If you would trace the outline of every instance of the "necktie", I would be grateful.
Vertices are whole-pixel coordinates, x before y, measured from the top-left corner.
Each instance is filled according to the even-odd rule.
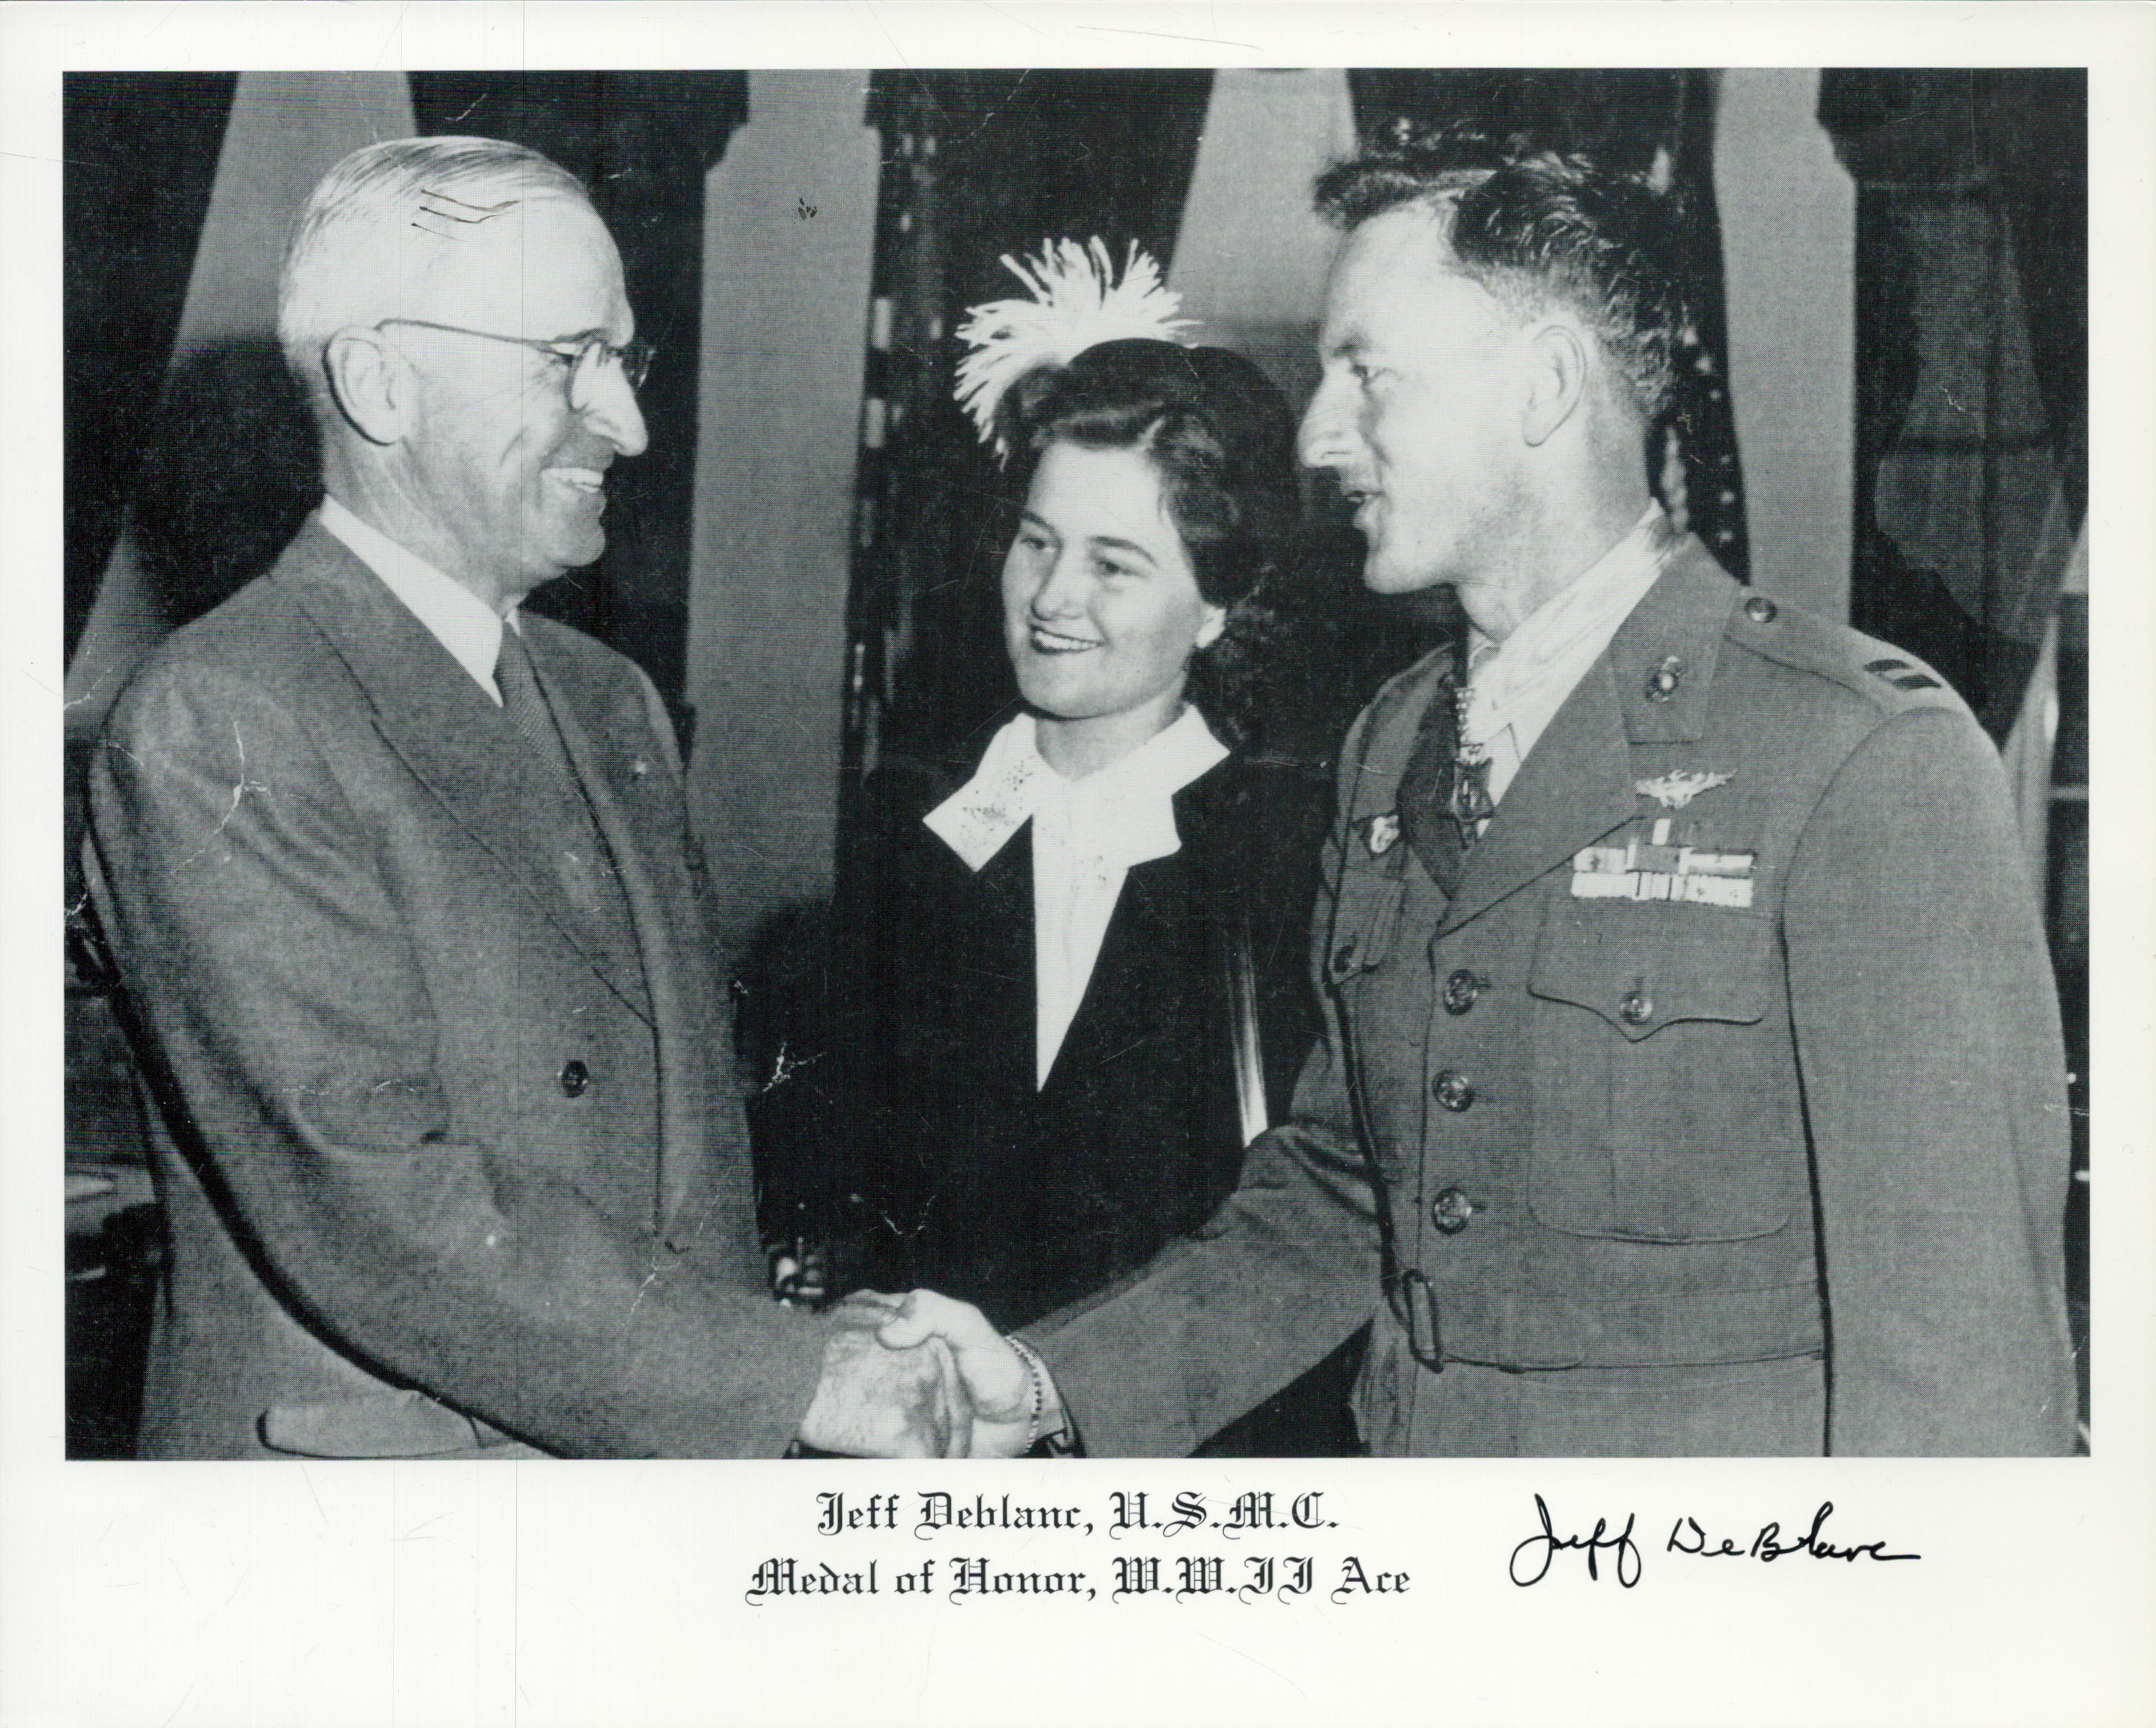
[[[1465,687],[1456,661],[1441,676],[1401,779],[1397,799],[1402,832],[1438,887],[1449,897],[1455,892],[1465,856],[1494,809],[1487,791],[1488,762],[1481,752],[1464,748],[1460,724]]]
[[[517,630],[505,625],[495,670],[506,720],[545,766],[557,795],[544,824],[553,837],[550,847],[555,875],[591,938],[608,953],[619,978],[631,980],[641,1000],[641,976],[631,963],[638,950],[628,902],[591,807],[575,773],[559,730],[540,690],[527,646]]]
[[[496,683],[501,695],[506,717],[546,764],[559,790],[581,804],[582,797],[561,734],[539,689],[531,658],[520,631],[505,625],[495,668]]]

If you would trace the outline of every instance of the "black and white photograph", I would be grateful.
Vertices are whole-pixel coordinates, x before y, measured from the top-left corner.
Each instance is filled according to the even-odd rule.
[[[30,1420],[13,1322],[9,1451],[69,1489],[33,1523],[116,1638],[130,1591],[183,1604],[140,1671],[90,1684],[43,1664],[8,1722],[1368,1720],[1432,1707],[1397,1674],[1326,1699],[1327,1651],[1470,1627],[1534,1649],[1543,1610],[1578,1631],[1557,1698],[1481,1675],[1443,1714],[1463,1721],[2126,1723],[2156,1701],[2116,1627],[2156,1581],[2095,1530],[2148,1532],[2146,1274],[2101,1269],[2148,1258],[2148,1178],[2116,1100],[2146,1093],[2146,883],[2148,598],[2108,599],[2147,566],[2147,420],[2107,440],[2099,397],[2147,385],[2148,108],[2144,15],[2072,6],[2053,59],[2025,7],[1967,64],[1947,6],[1884,8],[1911,28],[1763,52],[1477,20],[1482,56],[1398,8],[1314,8],[1370,28],[1253,45],[1214,8],[983,8],[1008,64],[882,8],[511,8],[548,45],[356,52],[295,6],[223,9],[225,59],[37,49],[43,246],[7,266],[57,318],[7,438],[45,445],[38,589],[43,933],[64,963],[10,968],[10,1015],[38,1022],[52,1115],[10,1160],[43,1385]],[[234,1600],[294,1627],[278,1569],[335,1565],[339,1681],[248,1642]],[[1979,1674],[2044,1574],[2090,1665],[2062,1689]],[[1660,1591],[1650,1643],[1705,1665],[1712,1689],[1661,1690],[1616,1621]],[[1775,1699],[1774,1618],[1844,1654]],[[1071,1682],[1041,1668],[1106,1638],[1134,1653]],[[1684,1628],[1701,1612],[1748,1623],[1719,1653]],[[593,1606],[653,1542],[666,1566]],[[139,1566],[94,1545],[150,1525]]]

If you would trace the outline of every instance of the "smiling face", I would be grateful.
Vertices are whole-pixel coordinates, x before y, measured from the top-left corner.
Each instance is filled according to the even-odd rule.
[[[583,412],[569,409],[567,361],[532,349],[465,335],[393,324],[384,333],[411,360],[418,381],[418,410],[403,445],[405,490],[457,563],[445,572],[493,603],[509,604],[567,570],[591,563],[603,551],[604,475],[615,457],[636,455],[646,446],[645,428],[633,393],[619,365],[602,365]],[[618,253],[599,218],[583,202],[551,194],[526,200],[516,213],[482,225],[436,277],[424,307],[408,313],[479,331],[551,341],[598,332],[619,346],[634,332]]]
[[[1005,640],[1024,701],[1046,722],[1084,732],[1094,766],[1103,765],[1172,723],[1181,707],[1190,654],[1218,639],[1225,610],[1203,599],[1180,533],[1169,516],[1158,472],[1149,457],[1133,449],[1097,450],[1057,441],[1045,450],[1034,472],[1019,529],[1004,563],[1002,585]]]
[[[1502,568],[1505,535],[1520,496],[1518,325],[1492,296],[1456,270],[1438,219],[1423,208],[1406,205],[1369,219],[1350,233],[1331,276],[1320,342],[1322,380],[1303,419],[1300,447],[1306,464],[1331,471],[1356,507],[1355,522],[1368,542],[1365,583],[1378,593],[1407,592],[1450,581],[1466,589]]]

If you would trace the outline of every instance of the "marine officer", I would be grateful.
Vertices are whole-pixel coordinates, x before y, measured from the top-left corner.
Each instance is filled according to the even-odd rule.
[[[1652,501],[1641,457],[1685,314],[1662,199],[1636,178],[1465,134],[1404,130],[1320,180],[1318,205],[1347,234],[1330,283],[1303,451],[1353,498],[1374,590],[1453,585],[1472,629],[1383,689],[1348,738],[1314,948],[1334,1014],[1287,1122],[1253,1149],[1240,1190],[1205,1229],[1107,1301],[1038,1329],[1014,1351],[959,1305],[920,1295],[887,1341],[940,1329],[957,1344],[976,1398],[1020,1438],[1067,1412],[1095,1454],[1179,1453],[1373,1319],[1358,1415],[1374,1452],[1419,1455],[2010,1454],[2070,1449],[2074,1392],[2063,1303],[2061,1221],[2068,1169],[2064,1067],[2053,983],[1999,764],[1963,702],[1909,656],[1739,587]]]

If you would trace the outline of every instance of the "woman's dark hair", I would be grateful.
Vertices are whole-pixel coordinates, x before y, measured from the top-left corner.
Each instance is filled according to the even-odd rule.
[[[1286,555],[1300,519],[1296,418],[1278,388],[1250,360],[1224,349],[1135,338],[1098,343],[1062,368],[1034,373],[1009,392],[1003,405],[1007,441],[1020,457],[1016,479],[1023,488],[1043,452],[1059,441],[1094,450],[1130,449],[1148,456],[1161,479],[1164,500],[1188,553],[1202,598],[1229,610],[1223,636],[1193,659],[1191,695],[1209,719],[1239,733],[1270,619],[1258,595]]]

